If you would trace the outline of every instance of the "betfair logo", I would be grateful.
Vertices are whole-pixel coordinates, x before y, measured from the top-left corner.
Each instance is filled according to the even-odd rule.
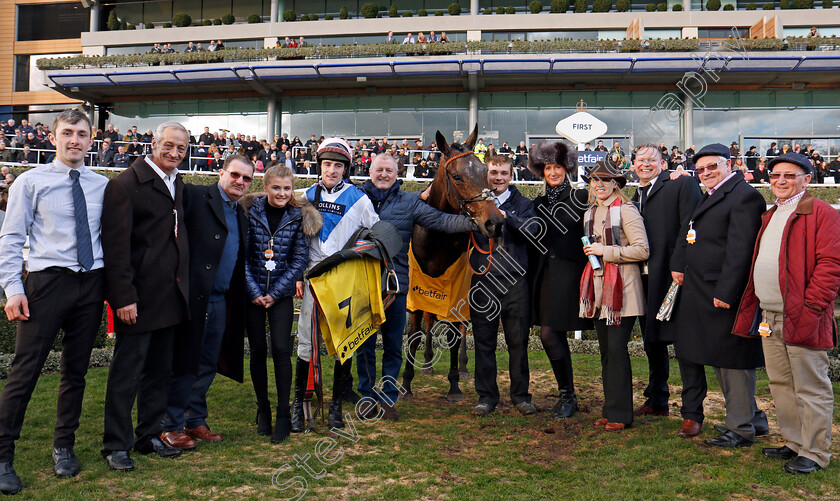
[[[411,290],[421,296],[428,297],[432,299],[440,300],[444,300],[449,295],[445,294],[442,294],[438,291],[425,289],[417,285],[415,285]]]

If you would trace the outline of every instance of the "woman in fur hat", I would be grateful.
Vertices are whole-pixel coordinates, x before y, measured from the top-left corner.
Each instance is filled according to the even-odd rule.
[[[532,317],[534,324],[541,326],[540,335],[558,384],[560,399],[551,411],[555,418],[571,417],[578,409],[568,339],[569,331],[592,329],[592,320],[579,318],[579,281],[587,260],[582,250],[582,217],[587,208],[587,190],[572,188],[569,177],[576,171],[576,155],[565,143],[557,141],[544,141],[534,146],[531,150],[528,167],[534,176],[545,181],[544,194],[534,200],[536,212],[542,221],[542,237],[537,245],[531,247],[533,255],[529,257],[529,271],[532,277]]]

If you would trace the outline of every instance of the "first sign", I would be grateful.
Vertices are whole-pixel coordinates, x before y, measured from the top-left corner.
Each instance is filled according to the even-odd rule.
[[[604,135],[607,131],[607,125],[597,118],[586,112],[578,112],[558,122],[555,129],[558,134],[575,144],[588,142]]]

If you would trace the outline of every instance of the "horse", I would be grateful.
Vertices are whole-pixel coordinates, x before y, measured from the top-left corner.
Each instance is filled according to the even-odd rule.
[[[487,167],[472,153],[478,134],[477,125],[463,145],[456,142],[450,145],[440,131],[436,131],[436,141],[442,155],[438,170],[430,186],[427,203],[439,210],[448,213],[465,215],[473,221],[481,232],[489,238],[501,237],[504,219],[495,204],[488,180]],[[415,258],[423,273],[433,277],[439,277],[468,250],[469,234],[447,234],[415,225],[412,235],[412,248]],[[420,331],[425,333],[425,372],[431,373],[433,355],[432,344],[432,327],[436,318],[428,312],[416,311],[410,313],[408,349],[403,377],[403,387],[405,391],[400,398],[404,400],[412,400],[411,384],[415,373],[414,360],[421,336]],[[463,371],[468,376],[466,369],[466,326],[462,323],[458,331],[447,327],[447,345],[450,350],[450,365],[448,376],[450,387],[447,397],[450,402],[460,401],[464,396],[459,387],[459,360]],[[425,319],[426,329],[421,331],[421,323]]]

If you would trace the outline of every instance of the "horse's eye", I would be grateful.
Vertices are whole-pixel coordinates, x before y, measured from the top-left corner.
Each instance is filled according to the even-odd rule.
[[[455,174],[454,176],[453,174],[453,179],[458,182],[461,182],[462,180],[461,176],[457,174]]]

